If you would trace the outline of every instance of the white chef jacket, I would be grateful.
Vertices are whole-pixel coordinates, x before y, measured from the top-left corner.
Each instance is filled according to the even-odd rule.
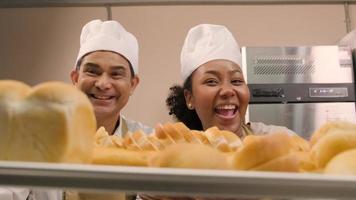
[[[3,187],[4,188],[0,188],[0,199],[3,200],[24,200],[28,197],[29,193],[29,189],[25,188],[19,188]]]
[[[7,187],[4,187],[0,188],[0,199],[3,200],[62,200],[63,198],[63,194],[62,190],[51,190],[47,189],[45,190],[35,189],[21,188]]]
[[[251,130],[255,135],[263,135],[271,133],[282,132],[284,132],[290,134],[296,134],[296,133],[289,129],[283,126],[267,125],[261,122],[251,122],[249,123],[248,123]]]
[[[122,137],[124,137],[127,132],[134,132],[138,130],[142,130],[144,133],[148,134],[153,133],[154,130],[152,128],[145,125],[139,122],[134,121],[126,118],[122,115],[120,115],[120,122],[118,128],[115,130],[114,135]]]

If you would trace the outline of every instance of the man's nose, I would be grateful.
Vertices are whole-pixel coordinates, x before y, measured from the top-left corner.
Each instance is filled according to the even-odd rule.
[[[110,88],[112,86],[111,79],[110,77],[105,74],[103,74],[99,77],[98,77],[97,81],[95,83],[95,87],[96,87],[102,90],[106,90]]]

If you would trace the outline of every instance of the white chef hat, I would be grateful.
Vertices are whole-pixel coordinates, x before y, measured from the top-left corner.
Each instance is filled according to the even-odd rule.
[[[122,25],[116,21],[102,21],[97,19],[89,22],[83,27],[80,38],[80,49],[77,57],[76,64],[85,54],[92,52],[102,50],[110,51],[118,53],[125,57],[130,63],[132,67],[135,74],[138,74],[138,58],[139,50],[138,43],[136,37],[132,34],[126,31]]]
[[[183,47],[181,53],[181,75],[184,81],[190,76],[193,71],[203,64],[209,61],[217,59],[225,59],[233,62],[237,64],[241,67],[241,54],[240,49],[238,44],[229,30],[225,27],[220,25],[206,24],[200,24],[190,29],[185,39]]]

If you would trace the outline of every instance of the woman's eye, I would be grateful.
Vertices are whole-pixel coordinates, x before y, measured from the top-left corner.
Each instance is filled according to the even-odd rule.
[[[239,85],[243,83],[244,81],[239,79],[236,79],[231,81],[233,83],[231,84],[238,85]]]
[[[206,84],[210,86],[214,86],[218,84],[218,81],[214,79],[209,79],[205,81]]]

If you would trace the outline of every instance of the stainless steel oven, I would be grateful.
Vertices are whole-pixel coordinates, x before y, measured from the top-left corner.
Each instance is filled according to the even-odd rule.
[[[352,54],[350,48],[346,47],[332,46],[294,46],[289,47],[242,47],[243,69],[251,95],[246,121],[261,122],[268,124],[285,126],[294,131],[303,137],[308,138],[315,130],[328,121],[335,120],[344,120],[356,122],[355,85],[355,79],[353,69]]]

